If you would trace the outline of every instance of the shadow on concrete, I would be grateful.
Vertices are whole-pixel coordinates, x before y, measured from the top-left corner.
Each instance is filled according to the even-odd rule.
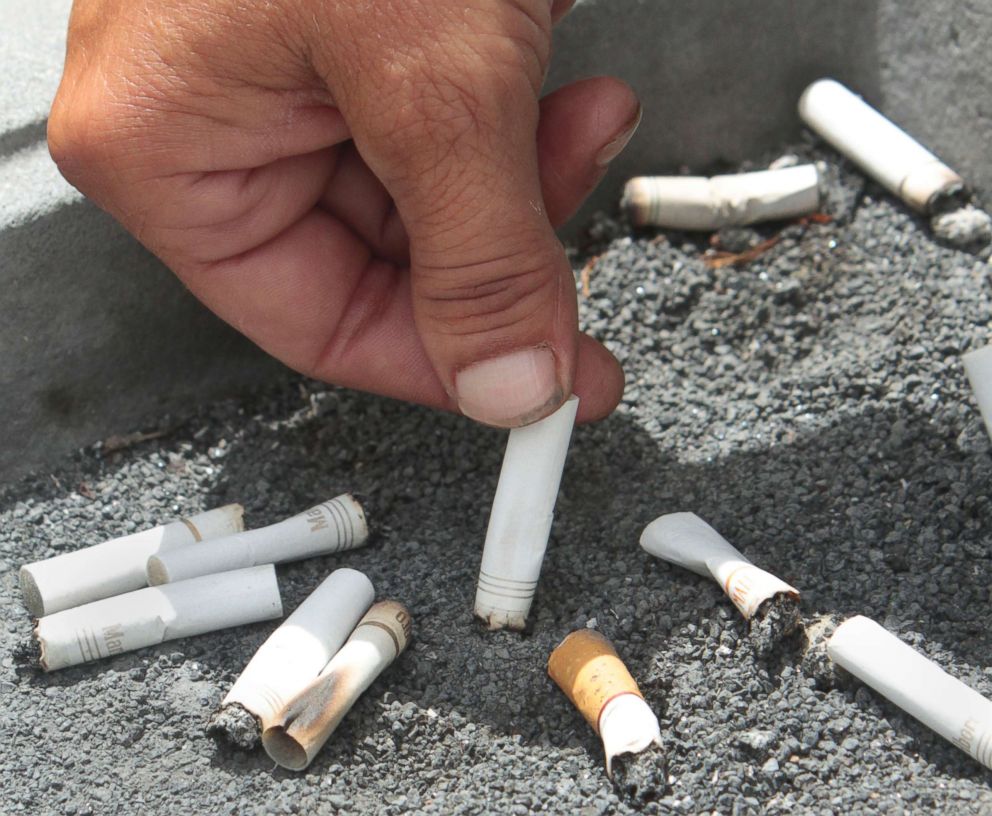
[[[0,324],[0,390],[6,426],[0,453],[0,473],[10,476],[36,469],[79,444],[135,430],[142,423],[167,413],[181,414],[206,401],[235,391],[238,386],[277,376],[286,370],[198,303],[172,274],[107,215],[88,202],[77,202],[25,224],[0,232],[0,249],[4,320]]]
[[[0,134],[0,160],[5,158],[17,152],[46,140],[47,124],[48,120],[45,118]]]
[[[619,415],[576,434],[529,633],[487,633],[471,615],[479,557],[501,455],[502,435],[449,417],[360,395],[346,395],[336,413],[257,433],[248,445],[234,445],[226,460],[216,500],[241,500],[266,509],[252,523],[275,521],[270,507],[302,507],[318,496],[350,486],[371,496],[381,527],[380,539],[366,549],[280,568],[287,611],[295,607],[329,570],[345,564],[365,571],[375,581],[378,597],[401,597],[413,611],[416,635],[410,650],[375,687],[424,708],[458,712],[472,722],[524,740],[559,746],[581,744],[597,756],[598,742],[542,671],[549,653],[565,634],[591,617],[616,643],[656,709],[664,711],[668,679],[659,671],[659,653],[669,650],[687,625],[729,627],[746,639],[745,625],[714,584],[649,557],[636,545],[642,527],[658,514],[691,508],[750,556],[804,591],[804,616],[864,614],[919,633],[971,666],[982,666],[992,645],[992,634],[973,610],[985,606],[992,565],[981,543],[989,530],[987,503],[963,501],[957,488],[976,456],[988,460],[989,451],[961,452],[953,430],[935,427],[927,417],[871,408],[824,431],[800,436],[771,448],[738,452],[713,462],[679,463],[677,451],[663,449],[628,417]],[[360,761],[350,749],[362,743],[375,713],[376,691],[357,707],[366,714],[345,720],[339,737],[314,766]],[[900,718],[930,760],[955,773],[957,750],[905,716]],[[261,457],[275,473],[292,474],[274,506],[255,495]],[[233,677],[250,654],[212,649],[205,639],[202,661]],[[888,533],[906,528],[906,513],[929,520],[915,547]],[[403,475],[428,445],[439,470]],[[773,670],[744,649],[733,660],[755,661],[755,670]],[[871,438],[878,425],[899,429],[891,438]],[[247,763],[222,751],[216,762]],[[949,557],[948,542],[966,547]]]

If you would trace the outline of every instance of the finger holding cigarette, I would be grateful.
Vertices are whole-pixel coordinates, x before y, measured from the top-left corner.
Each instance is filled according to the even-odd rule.
[[[224,699],[210,726],[212,732],[222,734],[240,747],[250,749],[256,744],[261,733],[293,697],[314,680],[337,652],[374,600],[373,584],[362,572],[342,567],[330,574],[272,634],[256,652]]]
[[[408,610],[395,600],[375,603],[358,624],[347,642],[322,671],[319,677],[283,708],[263,733],[262,740],[264,749],[271,759],[281,766],[293,770],[304,770],[312,761],[359,697],[407,646],[411,634],[412,622]]]
[[[34,633],[41,651],[40,664],[45,671],[52,671],[176,639],[274,618],[282,616],[282,605],[273,565],[265,565],[178,582],[161,587],[149,587],[41,617]]]
[[[581,629],[569,634],[551,654],[548,663],[548,673],[599,736],[603,742],[607,775],[612,777],[612,762],[617,755],[641,752],[652,746],[661,746],[660,728],[657,718],[644,699],[635,681],[607,638],[595,630]]]
[[[534,597],[552,524],[555,505],[578,405],[578,397],[572,396],[553,414],[533,424],[510,431],[487,531],[475,600],[475,614],[486,622],[490,629],[523,629]]]
[[[833,661],[985,766],[992,769],[992,702],[959,680],[951,676],[933,662],[868,617],[856,616],[840,625],[827,643],[827,653]]]
[[[632,178],[625,186],[621,204],[635,226],[652,226],[674,229],[709,231],[732,226],[744,226],[761,222],[794,218],[817,211],[823,205],[824,181],[819,167],[813,163],[794,167],[712,177],[682,176],[648,176]]]
[[[26,606],[33,616],[41,617],[94,601],[133,591],[146,586],[146,563],[151,556],[178,548],[231,535],[243,530],[243,507],[239,504],[231,504],[170,523],[20,567],[19,579]]]
[[[753,564],[707,523],[693,513],[681,512],[661,515],[646,527],[640,538],[641,547],[654,556],[702,575],[714,578],[746,619],[751,620],[765,601],[781,594],[798,600],[799,591],[775,576]]]
[[[344,494],[276,524],[214,540],[203,546],[177,548],[147,558],[147,582],[153,586],[203,575],[267,563],[281,563],[358,548],[368,540],[368,529],[364,512],[358,501],[351,494]]]

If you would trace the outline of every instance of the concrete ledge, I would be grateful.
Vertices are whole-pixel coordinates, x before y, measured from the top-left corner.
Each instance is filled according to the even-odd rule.
[[[5,0],[0,5],[0,173],[0,413],[7,420],[0,452],[0,476],[10,477],[41,466],[68,449],[136,428],[149,418],[286,372],[204,310],[153,257],[61,180],[44,147],[45,118],[60,75],[70,0]],[[581,0],[556,33],[556,53],[548,88],[588,75],[614,73],[632,83],[646,105],[642,128],[574,224],[579,224],[596,208],[614,208],[622,181],[633,174],[679,170],[712,171],[767,154],[800,135],[795,103],[802,88],[812,79],[829,74],[851,85],[940,154],[982,191],[992,189],[992,167],[987,162],[987,146],[992,143],[992,58],[986,44],[992,34],[992,6],[970,0],[873,0],[764,0],[760,4],[721,0]]]

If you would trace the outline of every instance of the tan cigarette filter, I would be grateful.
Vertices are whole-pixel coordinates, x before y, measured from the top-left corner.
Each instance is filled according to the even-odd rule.
[[[637,684],[607,638],[595,630],[583,629],[569,634],[552,653],[548,663],[548,673],[598,734],[600,715],[609,702],[620,695],[631,694],[643,699]]]

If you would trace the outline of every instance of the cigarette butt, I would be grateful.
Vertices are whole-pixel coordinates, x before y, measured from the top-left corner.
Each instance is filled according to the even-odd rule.
[[[147,558],[147,582],[153,586],[203,575],[267,563],[280,563],[357,548],[368,540],[368,528],[362,507],[351,494],[343,494],[283,521],[266,527],[220,538],[203,545],[176,548]]]
[[[282,616],[282,606],[273,566],[265,565],[179,582],[161,587],[149,587],[45,616],[38,621],[35,633],[41,652],[40,664],[45,671],[52,671],[176,639]]]
[[[988,345],[982,348],[966,353],[962,358],[963,365],[988,433],[992,438],[992,345]]]
[[[340,648],[374,600],[374,590],[371,582],[362,572],[342,567],[330,574],[273,633],[256,652],[224,699],[210,727],[242,747],[253,747],[262,731],[296,694],[312,682]],[[240,718],[224,716],[231,709],[239,709],[250,714],[252,722],[236,730],[225,725],[230,720],[237,724]]]
[[[23,566],[20,571],[20,583],[26,606],[33,616],[40,618],[69,608],[132,591],[146,586],[146,564],[149,557],[180,547],[233,534],[243,530],[243,507],[239,504],[231,504],[170,523]]]
[[[823,202],[823,176],[815,163],[786,168],[712,177],[666,176],[636,177],[626,183],[621,203],[634,225],[708,231],[730,226],[742,226],[760,222],[793,218],[817,211]]]
[[[358,698],[406,647],[411,634],[412,622],[408,610],[397,601],[383,601],[373,605],[358,624],[348,641],[327,665],[316,680],[285,706],[263,733],[262,740],[265,751],[277,764],[292,770],[303,770],[309,765]]]
[[[645,701],[635,681],[607,638],[595,630],[581,629],[569,634],[551,654],[548,664],[548,673],[603,741],[607,773],[611,775],[613,757],[625,753],[638,753],[653,744],[660,745],[660,727],[656,717]]]
[[[922,145],[844,86],[833,79],[822,79],[812,83],[803,93],[798,104],[800,116],[806,124],[883,186],[917,211],[933,213],[935,204],[944,197],[960,193],[965,186],[962,178]]]
[[[832,660],[924,724],[986,766],[992,768],[992,702],[959,680],[948,674],[934,663],[869,618],[857,615],[841,624],[828,642],[827,651]]]
[[[765,601],[777,595],[783,594],[798,599],[799,591],[775,576],[754,565],[707,523],[693,513],[682,512],[662,515],[649,524],[643,532],[640,541],[642,548],[657,557],[702,575],[714,578],[746,619],[750,620]]]
[[[534,597],[552,524],[555,505],[578,405],[578,398],[572,396],[553,414],[533,424],[510,431],[487,531],[475,600],[475,614],[486,622],[491,629],[523,629]]]

